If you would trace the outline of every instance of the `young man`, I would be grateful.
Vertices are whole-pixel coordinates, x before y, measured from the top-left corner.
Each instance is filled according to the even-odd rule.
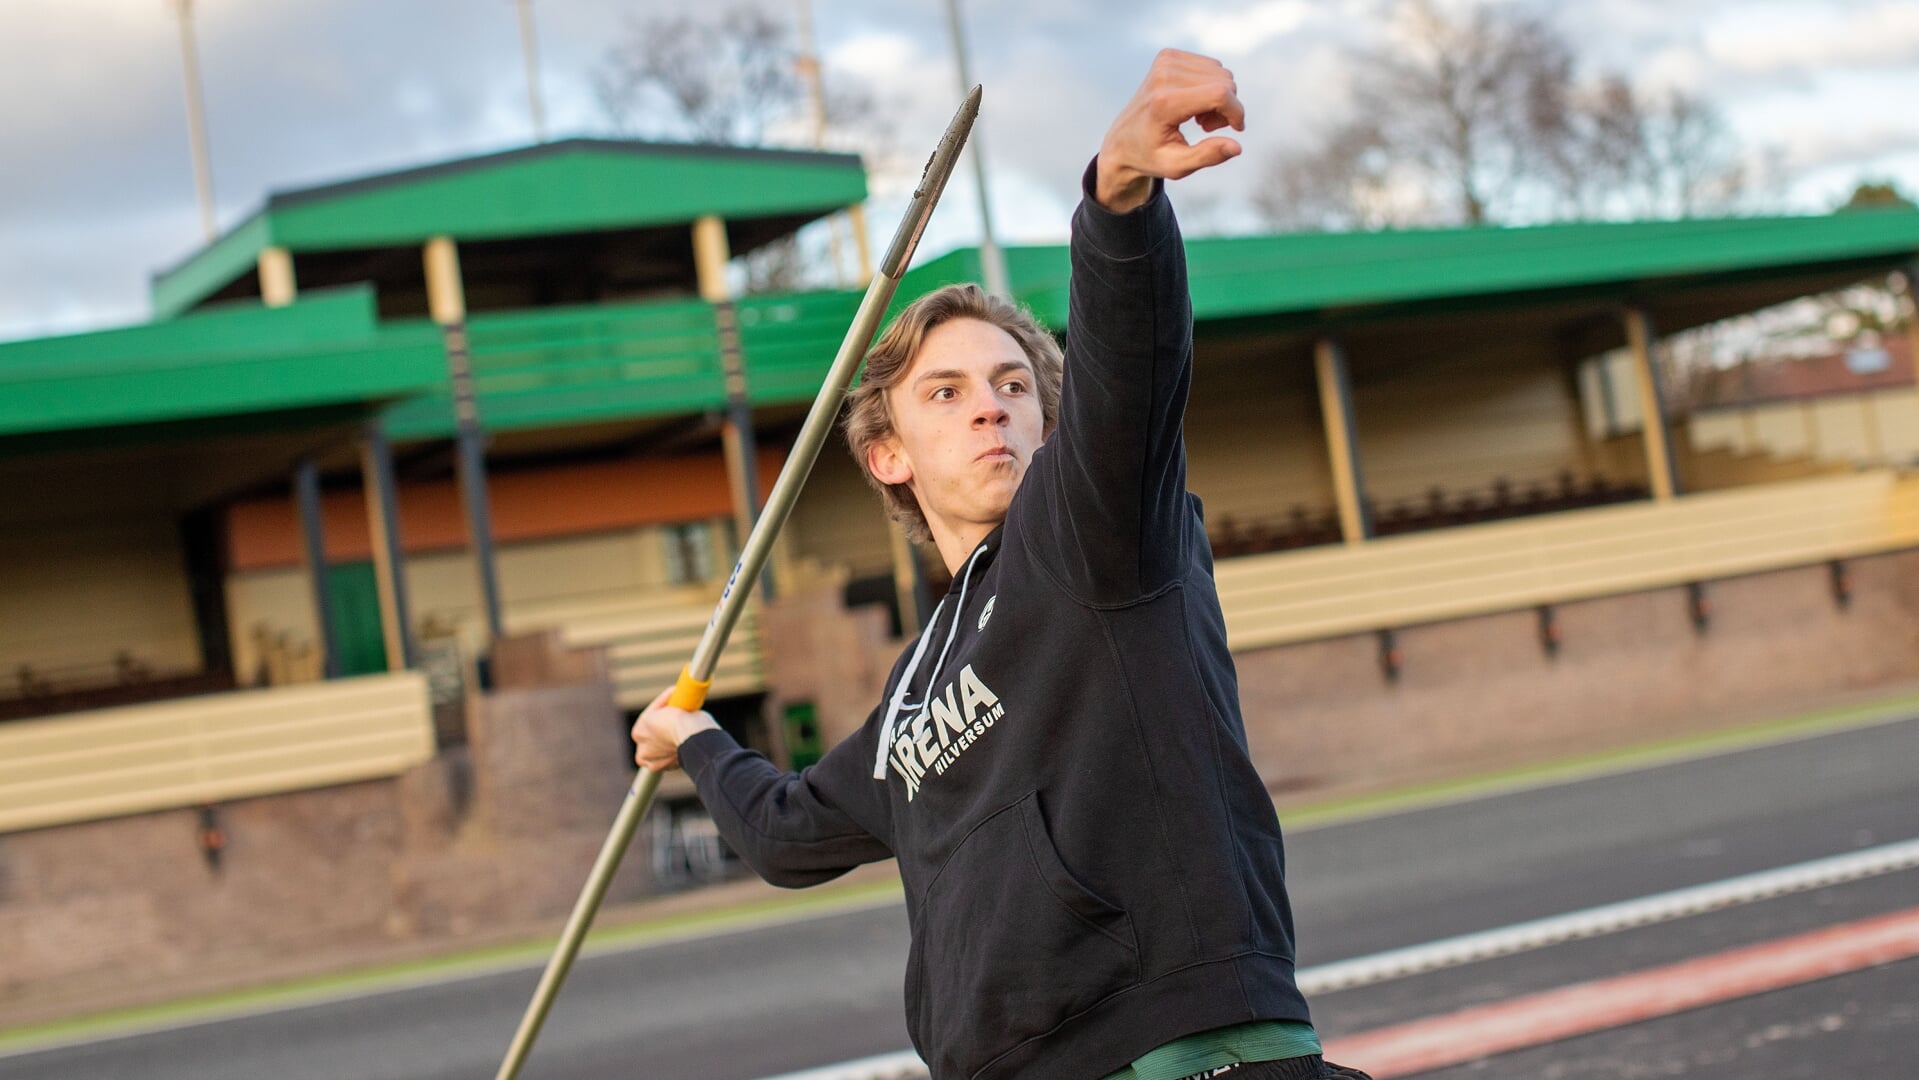
[[[1250,764],[1198,500],[1186,491],[1182,423],[1191,371],[1192,329],[1182,241],[1162,184],[1236,157],[1240,145],[1224,134],[1188,145],[1180,125],[1244,129],[1232,74],[1208,58],[1167,50],[1106,135],[1075,217],[1067,352],[1022,312],[969,286],[941,289],[908,307],[875,345],[845,421],[850,446],[896,518],[937,547],[955,579],[922,636],[896,663],[882,701],[862,728],[809,769],[790,775],[737,745],[705,716],[654,703],[634,726],[638,762],[654,769],[685,765],[726,840],[768,881],[794,887],[826,881],[861,863],[898,857],[913,935],[905,986],[909,1031],[936,1080],[1172,1080],[1223,1073],[1229,1080],[1364,1077],[1326,1064],[1294,980],[1294,945],[1279,826],[1265,787]]]

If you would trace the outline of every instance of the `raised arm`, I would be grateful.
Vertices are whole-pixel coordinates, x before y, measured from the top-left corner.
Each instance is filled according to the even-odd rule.
[[[1040,487],[1018,512],[1039,519],[1043,557],[1068,587],[1088,602],[1122,602],[1153,592],[1184,565],[1179,538],[1186,506],[1182,422],[1191,375],[1192,321],[1183,244],[1163,183],[1227,161],[1241,153],[1238,141],[1220,134],[1190,144],[1179,129],[1190,120],[1208,132],[1244,126],[1232,73],[1210,58],[1171,50],[1161,52],[1144,82],[1114,122],[1083,181],[1083,199],[1073,223],[1065,379],[1058,423],[1027,481]]]

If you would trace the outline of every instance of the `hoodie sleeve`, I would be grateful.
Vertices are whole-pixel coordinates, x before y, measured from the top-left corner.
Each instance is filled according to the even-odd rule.
[[[779,771],[763,754],[743,748],[722,730],[702,731],[680,744],[680,759],[726,842],[768,883],[794,889],[829,881],[859,865],[889,858],[894,854],[882,835],[890,835],[890,811],[886,801],[886,786],[871,778],[875,739],[871,717],[859,733],[838,743],[817,763],[797,773]]]
[[[1144,205],[1121,215],[1103,208],[1093,196],[1096,160],[1083,175],[1083,197],[1073,221],[1064,383],[1057,427],[1032,464],[1039,489],[1023,510],[1030,554],[1045,563],[1068,591],[1087,603],[1122,603],[1148,595],[1175,578],[1185,564],[1181,544],[1187,510],[1183,421],[1192,369],[1192,318],[1183,241],[1162,183]]]

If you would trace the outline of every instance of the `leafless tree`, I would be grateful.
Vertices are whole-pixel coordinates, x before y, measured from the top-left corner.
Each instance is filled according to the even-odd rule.
[[[706,16],[678,15],[629,18],[623,39],[609,48],[594,78],[595,90],[613,128],[626,134],[734,145],[759,145],[770,127],[797,112],[802,93],[795,71],[797,55],[786,26],[756,7],[737,7]]]
[[[607,51],[592,79],[603,110],[614,131],[640,137],[714,144],[811,146],[813,129],[808,91],[800,76],[800,53],[789,26],[759,7],[739,6],[697,15],[671,15],[629,19],[623,37]],[[893,133],[875,94],[855,80],[841,76],[823,80],[827,148],[859,153],[871,167],[891,159]],[[809,239],[795,236],[765,246],[743,259],[748,292],[790,290],[832,275],[821,272],[825,257]]]
[[[1683,215],[1729,206],[1748,185],[1740,148],[1708,101],[1686,94],[1645,95],[1615,72],[1582,79],[1575,48],[1552,24],[1518,6],[1480,4],[1453,15],[1430,0],[1404,0],[1390,42],[1350,54],[1352,113],[1305,150],[1275,161],[1257,203],[1273,223],[1290,228],[1362,228],[1395,225]]]

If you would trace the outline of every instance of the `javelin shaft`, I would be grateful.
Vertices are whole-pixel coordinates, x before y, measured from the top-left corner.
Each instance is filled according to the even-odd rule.
[[[752,529],[713,614],[669,701],[678,708],[697,709],[702,704],[720,653],[743,612],[751,592],[737,587],[758,577],[833,424],[843,396],[870,347],[918,241],[954,167],[979,108],[981,89],[975,86],[952,121],[928,163],[888,252],[869,286],[757,523]],[[639,824],[650,807],[661,776],[657,772],[641,768],[602,847],[500,1067],[495,1080],[514,1080],[520,1072]]]

